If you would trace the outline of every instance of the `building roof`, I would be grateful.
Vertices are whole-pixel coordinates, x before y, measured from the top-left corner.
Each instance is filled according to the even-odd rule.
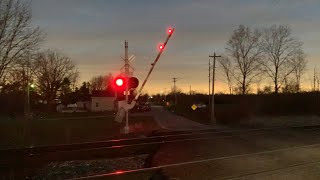
[[[114,97],[114,92],[109,91],[105,90],[93,90],[91,94],[91,97]]]

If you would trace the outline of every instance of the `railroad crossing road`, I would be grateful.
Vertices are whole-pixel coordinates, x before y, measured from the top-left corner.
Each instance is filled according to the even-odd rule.
[[[173,113],[166,110],[161,106],[152,106],[150,114],[154,117],[155,121],[158,123],[161,128],[169,130],[179,130],[183,131],[188,130],[198,130],[213,129],[213,127],[201,124],[190,120],[181,116],[179,116]]]
[[[204,179],[232,179],[236,180],[275,179],[291,179],[295,180],[306,179],[320,179],[320,132],[318,127],[311,129],[291,128],[285,129],[273,129],[269,131],[258,131],[255,133],[240,133],[235,136],[229,136],[212,139],[205,139],[201,141],[192,141],[169,143],[161,145],[153,156],[150,167],[142,170],[134,170],[126,172],[120,175],[116,174],[108,176],[102,176],[102,179],[149,179],[156,176],[165,176],[171,179],[183,180]],[[101,179],[96,177],[93,179]]]
[[[309,145],[261,152],[255,153],[208,159],[168,165],[158,166],[160,167],[146,169],[143,171],[133,171],[120,175],[122,176],[115,175],[107,177],[106,176],[91,178],[89,179],[109,179],[122,180],[129,179],[133,180],[152,179],[151,177],[161,179],[188,180],[195,180],[199,179],[204,180],[279,180],[316,180],[320,179],[320,144],[315,144],[313,145]]]

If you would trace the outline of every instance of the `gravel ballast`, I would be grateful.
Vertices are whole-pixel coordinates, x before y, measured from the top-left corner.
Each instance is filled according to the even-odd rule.
[[[36,175],[31,179],[68,179],[96,175],[101,174],[112,173],[123,170],[129,170],[143,168],[147,155],[139,155],[139,156],[123,158],[111,159],[94,160],[78,161],[71,161],[55,163],[51,163],[40,169]]]

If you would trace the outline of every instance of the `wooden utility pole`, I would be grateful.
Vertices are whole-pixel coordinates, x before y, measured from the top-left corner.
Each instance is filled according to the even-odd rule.
[[[166,97],[167,95],[166,87],[165,90],[165,103],[167,103]]]
[[[210,57],[209,59],[209,69],[208,67],[209,73],[208,77],[209,81],[209,97],[208,95],[209,99],[208,103],[210,106],[210,102],[211,96],[210,98],[211,91],[210,87],[211,89],[211,68]]]
[[[313,91],[316,91],[316,67],[314,67],[314,74],[313,87]]]
[[[211,106],[211,124],[214,125],[216,124],[216,121],[214,113],[215,112],[214,109],[214,92],[215,76],[215,67],[216,59],[217,57],[221,57],[222,56],[217,56],[215,52],[213,56],[210,55],[208,56],[213,58],[213,66],[212,81],[212,98],[211,103],[212,101]]]
[[[175,105],[177,105],[177,97],[176,88],[176,84],[177,78],[174,77],[173,79],[172,77],[174,85],[173,87],[175,99]]]

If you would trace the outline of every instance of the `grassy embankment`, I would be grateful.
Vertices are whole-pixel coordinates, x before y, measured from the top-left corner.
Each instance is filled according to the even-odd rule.
[[[95,141],[115,138],[122,136],[120,132],[123,125],[113,121],[114,117],[112,111],[107,113],[92,113],[58,114],[57,113],[48,115],[44,118],[38,118],[31,120],[26,120],[21,116],[16,116],[14,119],[2,116],[0,122],[0,148],[31,146],[56,144],[69,143],[73,143],[89,141]],[[134,117],[130,117],[129,125],[131,130],[135,132],[130,135],[142,134],[141,133],[145,134],[160,129],[150,116],[136,116]]]

